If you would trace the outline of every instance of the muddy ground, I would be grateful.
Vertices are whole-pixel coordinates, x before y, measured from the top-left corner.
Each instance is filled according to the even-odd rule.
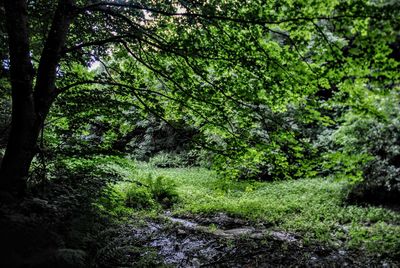
[[[189,215],[178,218],[167,212],[162,217],[150,220],[134,221],[105,235],[109,236],[109,243],[98,253],[97,262],[103,267],[152,267],[159,266],[182,267],[316,267],[399,267],[399,262],[388,257],[376,256],[360,251],[332,248],[317,244],[304,244],[299,235],[277,231],[272,231],[271,226],[260,224],[255,224],[220,213],[209,217]]]

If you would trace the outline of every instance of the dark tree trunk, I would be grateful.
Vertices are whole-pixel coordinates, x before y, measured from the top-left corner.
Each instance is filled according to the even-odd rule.
[[[37,151],[37,142],[40,131],[43,126],[46,117],[57,93],[55,88],[56,72],[62,49],[65,43],[67,33],[73,13],[73,0],[59,0],[51,28],[44,46],[39,65],[36,78],[36,84],[33,89],[34,74],[30,57],[28,23],[27,0],[5,0],[6,23],[9,40],[11,87],[12,91],[12,119],[10,135],[0,171],[0,182],[1,190],[19,196],[24,195],[27,184],[26,183],[31,163]]]
[[[10,63],[11,61],[10,71],[12,91],[12,98],[13,102],[11,130],[1,168],[0,175],[2,189],[11,192],[23,193],[26,186],[25,180],[28,174],[29,166],[33,157],[35,149],[34,125],[36,120],[34,111],[33,88],[32,84],[33,80],[33,68],[30,59],[28,25],[28,18],[26,1],[22,0],[16,0],[14,1],[5,1],[6,18],[6,22],[9,40]]]
[[[32,112],[34,104],[31,96],[17,101],[13,101],[13,105],[16,109],[13,109],[12,117],[13,117],[10,134],[2,164],[0,173],[2,190],[4,190],[14,194],[23,195],[26,188],[26,181],[29,172],[29,168],[33,158],[37,151],[36,143],[40,130],[42,124]]]

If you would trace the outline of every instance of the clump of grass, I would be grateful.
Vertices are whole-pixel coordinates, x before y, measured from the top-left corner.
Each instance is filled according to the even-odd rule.
[[[254,221],[259,221],[271,223],[274,229],[297,233],[301,235],[305,241],[318,241],[339,247],[360,248],[379,254],[399,254],[400,238],[400,217],[399,213],[378,207],[363,207],[351,205],[346,205],[343,201],[346,194],[346,183],[342,181],[337,181],[320,178],[271,182],[241,181],[228,181],[222,180],[209,170],[198,168],[189,168],[160,169],[149,166],[139,166],[137,173],[149,172],[155,176],[165,176],[173,179],[176,186],[176,192],[180,199],[179,205],[175,207],[175,214],[193,213],[212,214],[218,212],[223,212],[239,217]]]

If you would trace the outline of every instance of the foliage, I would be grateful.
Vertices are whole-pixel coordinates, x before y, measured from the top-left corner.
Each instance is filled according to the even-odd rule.
[[[224,146],[231,148],[235,142],[236,149],[231,149],[229,156],[217,154],[214,158],[214,167],[227,178],[236,179],[253,179],[266,180],[295,179],[305,177],[311,177],[315,175],[315,164],[318,159],[318,151],[313,147],[311,143],[320,129],[318,121],[323,119],[311,114],[303,107],[297,107],[289,106],[285,112],[274,112],[266,108],[263,115],[265,116],[261,124],[245,130],[248,136],[239,144],[234,140],[223,140]]]
[[[120,190],[113,184],[111,184],[103,190],[101,195],[93,204],[99,212],[105,215],[109,215],[109,217],[119,219],[129,215],[131,211],[127,207],[134,207],[128,202],[127,197],[125,198],[125,194]],[[140,200],[134,203],[135,206],[141,206]],[[129,193],[126,193],[127,196],[130,196]]]
[[[60,180],[56,182],[48,182],[31,186],[30,195],[17,204],[4,204],[0,209],[3,216],[0,223],[2,237],[2,256],[9,256],[1,259],[0,263],[6,267],[91,267],[95,258],[94,254],[97,248],[103,242],[97,240],[100,232],[115,225],[121,214],[113,214],[103,210],[98,210],[99,206],[91,204],[95,196],[101,196],[102,201],[106,198],[101,188],[97,189],[98,193],[93,193],[89,196],[80,189],[72,187]]]
[[[166,168],[175,167],[179,167],[183,166],[182,160],[180,156],[176,154],[160,153],[156,155],[149,159],[149,162],[150,164],[155,166],[156,167]]]
[[[348,242],[350,247],[356,248],[362,245],[370,252],[391,252],[395,253],[400,251],[400,246],[398,242],[399,238],[397,232],[399,231],[394,228],[392,228],[386,222],[378,220],[372,227],[359,226],[355,226],[351,229],[350,234],[352,239]]]
[[[50,171],[49,177],[52,181],[64,183],[74,188],[80,189],[82,197],[87,202],[98,197],[102,190],[106,188],[108,184],[130,176],[135,167],[133,163],[127,159],[114,156],[96,156],[89,158],[60,158],[55,161],[48,167]]]
[[[393,54],[394,33],[399,29],[396,13],[397,3],[378,3],[362,0],[353,3],[338,1],[273,1],[266,3],[242,3],[232,0],[222,4],[214,1],[206,3],[169,3],[156,4],[150,1],[143,1],[143,9],[136,9],[129,1],[121,5],[126,7],[108,6],[113,12],[106,14],[112,23],[105,24],[101,17],[105,15],[101,6],[77,3],[85,12],[77,17],[66,42],[67,50],[59,65],[60,75],[55,83],[61,94],[55,101],[48,119],[52,123],[47,134],[53,151],[67,152],[72,156],[89,152],[114,152],[128,134],[143,127],[143,120],[151,121],[149,114],[164,118],[164,122],[182,121],[204,137],[200,143],[217,154],[214,160],[215,167],[230,178],[248,178],[283,179],[314,175],[319,154],[310,146],[316,133],[332,121],[327,111],[331,108],[328,100],[333,97],[350,95],[349,100],[343,97],[342,101],[362,108],[363,104],[356,103],[359,92],[372,87],[390,90],[394,87],[387,80],[397,81],[397,60]],[[150,142],[153,137],[147,131],[159,127],[148,122],[132,142],[142,144],[141,139],[147,140],[147,147],[160,147]],[[47,23],[33,30],[33,40],[42,40]],[[41,16],[41,9],[36,10],[32,4],[34,21],[42,19],[51,22],[51,16]],[[179,10],[179,6],[193,15],[186,16],[169,16]],[[32,53],[40,56],[41,42],[36,42]],[[94,32],[103,32],[106,40],[98,40]],[[143,155],[150,151],[157,152],[161,148],[145,149]],[[110,26],[116,35],[110,36]]]
[[[162,206],[164,208],[169,208],[178,201],[178,195],[176,191],[176,187],[174,183],[169,179],[163,176],[154,177],[149,173],[145,178],[138,181],[130,184],[123,189],[125,197],[125,202],[127,206],[137,209],[146,209],[157,208],[157,204]]]
[[[331,150],[324,155],[328,161],[324,163],[324,167],[337,176],[348,179],[360,185],[355,187],[353,199],[357,199],[357,193],[362,201],[373,202],[385,201],[383,195],[387,195],[388,200],[397,193],[400,193],[400,168],[399,164],[400,154],[400,138],[399,140],[400,126],[399,119],[400,117],[399,98],[397,94],[393,93],[386,96],[381,96],[371,95],[369,102],[370,107],[367,112],[354,109],[346,113],[343,124],[331,134]],[[362,198],[362,191],[366,193],[371,192],[369,198]]]
[[[400,190],[399,143],[399,36],[398,2],[365,0],[345,1],[278,0],[266,1],[85,1],[0,1],[0,153],[8,141],[8,145],[0,171],[0,183],[7,193],[24,195],[27,182],[32,192],[43,190],[49,199],[55,198],[56,217],[68,220],[73,231],[67,240],[78,246],[81,236],[93,242],[92,233],[88,231],[96,216],[119,217],[131,211],[125,205],[138,209],[179,208],[181,212],[213,213],[221,211],[254,220],[267,221],[279,228],[301,233],[305,239],[317,239],[335,244],[344,241],[350,247],[364,246],[377,251],[387,254],[398,253],[398,215],[383,209],[340,206],[351,181],[364,197],[371,189],[396,196]],[[157,170],[153,173],[172,173],[169,177],[135,174],[135,165],[122,154],[150,162],[149,170],[159,167],[189,167],[207,159],[222,179],[218,180],[208,170],[198,169],[202,174],[192,174],[190,170]],[[129,251],[122,244],[105,251],[117,259]],[[138,181],[120,189],[113,183],[137,177]],[[317,174],[329,177],[343,177],[342,182],[314,178]],[[94,212],[85,218],[79,210]],[[288,180],[267,184],[267,180]],[[10,121],[12,134],[8,135]]]
[[[164,207],[170,207],[175,203],[178,201],[178,196],[176,191],[176,187],[173,181],[170,179],[163,176],[152,177],[150,174],[146,179],[147,184],[154,199],[155,200]]]
[[[132,234],[132,230],[140,229],[141,225],[140,221],[130,221],[129,224],[114,225],[104,229],[98,236],[99,244],[99,248],[94,260],[95,265],[99,267],[125,266],[150,267],[164,267],[161,259],[157,254],[156,249],[143,245],[143,241],[141,241]],[[148,238],[144,235],[144,239]]]
[[[6,143],[7,139],[7,135],[9,134],[10,123],[11,107],[10,97],[8,93],[8,88],[4,87],[3,88],[3,81],[0,75],[0,150],[4,148],[5,148]],[[5,82],[4,84],[7,85]],[[3,154],[2,152],[1,155]]]
[[[148,163],[156,167],[164,168],[183,167],[189,167],[203,165],[207,165],[205,157],[203,152],[199,150],[191,150],[189,151],[185,151],[178,153],[172,153],[162,152],[158,153],[149,159]]]
[[[126,206],[131,207],[137,209],[145,209],[152,208],[155,204],[151,193],[148,187],[137,187],[139,186],[135,184],[131,184],[126,190],[125,188],[126,195],[125,202]]]

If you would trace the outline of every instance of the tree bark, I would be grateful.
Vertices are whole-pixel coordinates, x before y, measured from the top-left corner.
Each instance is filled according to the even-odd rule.
[[[5,1],[6,19],[6,23],[9,40],[10,66],[10,72],[12,91],[12,99],[13,103],[12,112],[12,120],[10,134],[7,145],[5,154],[3,158],[0,174],[0,182],[3,190],[11,192],[23,193],[26,186],[25,180],[28,174],[29,166],[34,154],[34,147],[35,141],[32,145],[32,140],[34,131],[35,119],[33,93],[33,69],[30,58],[28,24],[28,14],[26,1],[22,0],[16,0],[14,1]]]
[[[62,49],[65,43],[68,30],[73,14],[73,0],[59,0],[50,31],[46,40],[41,56],[36,78],[36,84],[33,89],[34,73],[30,57],[27,0],[5,0],[5,6],[7,30],[9,39],[10,71],[12,94],[12,118],[10,134],[0,170],[0,182],[1,190],[22,197],[25,193],[31,162],[38,151],[37,144],[38,137],[50,108],[57,94],[55,87],[56,73]]]

